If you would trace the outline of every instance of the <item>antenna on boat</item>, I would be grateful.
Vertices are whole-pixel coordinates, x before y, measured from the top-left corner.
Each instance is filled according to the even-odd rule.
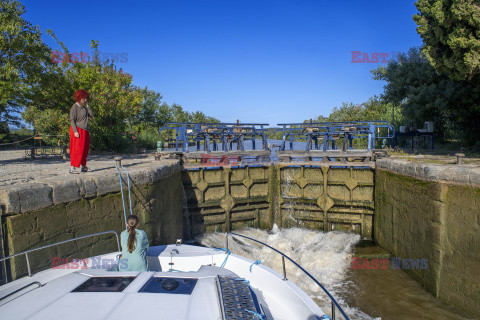
[[[125,225],[126,230],[127,228],[127,221],[125,203],[123,192],[123,188],[121,172],[119,168],[120,166],[127,174],[127,181],[129,198],[130,212],[131,215],[133,215],[131,200],[130,185],[129,180],[130,180],[128,171],[123,166],[121,163],[123,157],[119,156],[115,156],[117,157],[114,157],[115,163],[115,167],[119,175],[121,191],[123,208],[124,213]]]

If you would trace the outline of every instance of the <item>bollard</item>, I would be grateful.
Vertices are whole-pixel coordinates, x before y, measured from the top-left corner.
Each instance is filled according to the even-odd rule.
[[[456,164],[463,164],[463,159],[465,156],[465,154],[463,153],[456,153],[455,155],[456,159],[457,157]]]
[[[121,162],[123,158],[124,157],[119,156],[115,156],[117,157],[114,157],[115,162],[115,166],[117,167],[121,167]]]

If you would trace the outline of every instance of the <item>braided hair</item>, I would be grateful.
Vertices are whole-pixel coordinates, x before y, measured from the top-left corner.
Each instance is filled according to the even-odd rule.
[[[136,229],[139,223],[139,218],[135,215],[130,215],[127,220],[127,230],[129,234],[128,241],[128,252],[131,253],[133,252],[135,248],[136,236]]]

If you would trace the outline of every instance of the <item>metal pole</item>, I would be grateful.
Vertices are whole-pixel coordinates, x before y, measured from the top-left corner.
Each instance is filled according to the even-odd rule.
[[[123,208],[125,221],[125,227],[127,230],[127,222],[125,204],[124,202],[123,187],[121,173],[118,167],[119,166],[121,166],[121,161],[123,158],[119,156],[114,158],[115,162],[115,166],[119,175],[121,191]]]
[[[291,127],[290,130],[290,150],[293,150],[293,132]]]
[[[335,320],[335,305],[333,301],[331,302],[332,314],[332,320]]]
[[[130,182],[129,174],[128,170],[123,167],[123,165],[121,165],[122,169],[127,173],[128,192],[129,196],[129,202],[130,212],[132,216],[133,214],[131,198],[130,187],[129,180]]]
[[[25,255],[28,272],[29,276],[33,275],[32,274],[32,273],[29,260],[28,253],[37,251],[43,249],[47,248],[74,241],[100,235],[113,233],[114,234],[116,238],[118,251],[121,251],[120,247],[120,243],[118,235],[115,231],[106,231],[104,232],[97,233],[66,240],[62,241],[52,244],[28,250],[24,252],[20,252],[6,257],[0,258],[0,263],[4,263],[5,261],[13,258],[18,256]]]
[[[282,259],[283,275],[283,280],[287,281],[285,280],[287,280],[286,272],[285,259],[285,258],[282,254]]]
[[[27,264],[28,276],[31,277],[31,269],[28,256],[28,254],[26,251],[25,255]]]
[[[0,208],[0,258],[4,258],[5,256],[5,249],[4,244],[3,229],[2,218],[3,208]],[[1,261],[0,264],[0,269],[1,267],[0,274],[0,285],[6,284],[8,281],[6,263],[6,261]]]
[[[228,237],[228,232],[226,235],[226,249],[228,252],[229,248]]]

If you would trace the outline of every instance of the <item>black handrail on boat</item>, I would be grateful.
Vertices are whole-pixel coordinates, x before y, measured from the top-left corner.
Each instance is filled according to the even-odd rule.
[[[38,285],[38,288],[43,286],[44,284],[41,283],[37,281],[30,283],[4,296],[0,298],[0,302],[1,301],[15,294],[32,285]]]
[[[241,237],[258,243],[269,248],[278,253],[282,256],[283,276],[283,280],[287,280],[286,273],[285,262],[285,258],[291,262],[301,270],[314,281],[317,285],[321,287],[322,289],[328,296],[331,300],[332,304],[332,320],[335,320],[335,305],[346,319],[346,320],[350,320],[343,310],[332,295],[328,291],[325,287],[308,272],[296,262],[292,259],[280,251],[273,247],[267,244],[255,239],[242,235],[231,232],[226,234],[226,248],[228,251],[228,237],[229,235]]]
[[[29,253],[50,247],[78,240],[84,239],[90,237],[107,234],[115,234],[118,250],[119,251],[121,251],[119,238],[117,233],[114,231],[104,231],[106,232],[101,232],[87,235],[62,241],[52,244],[28,250],[12,255],[2,258],[0,258],[0,262],[19,256],[24,254],[26,258],[27,268],[29,278],[32,275],[31,270],[28,254]]]

